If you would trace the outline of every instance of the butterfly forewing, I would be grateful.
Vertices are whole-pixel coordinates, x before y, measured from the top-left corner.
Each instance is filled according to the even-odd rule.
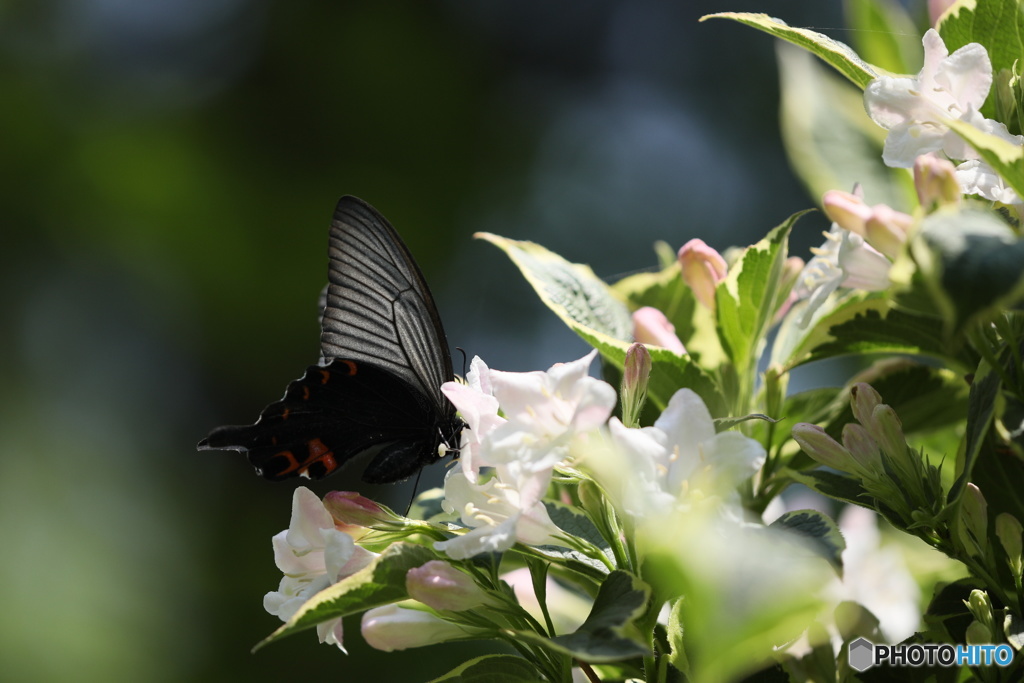
[[[344,197],[338,202],[330,232],[330,263],[326,305],[322,320],[321,351],[324,359],[345,358],[376,364],[415,386],[439,408],[450,406],[440,392],[440,385],[454,377],[445,334],[431,295],[420,270],[388,221],[369,205],[353,197]]]

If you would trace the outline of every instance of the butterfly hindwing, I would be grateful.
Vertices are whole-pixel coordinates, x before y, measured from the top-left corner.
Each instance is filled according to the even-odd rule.
[[[421,396],[391,374],[377,367],[346,360],[337,360],[326,366],[310,366],[301,378],[290,383],[283,398],[267,406],[254,425],[219,427],[200,443],[200,449],[230,448],[246,452],[250,462],[264,478],[276,480],[297,476],[319,479],[332,473],[352,459],[377,445],[385,444],[366,471],[368,475],[388,476],[396,467],[377,465],[377,460],[390,461],[392,453],[423,453],[422,457],[411,457],[409,471],[397,472],[394,480],[404,478],[436,457],[439,437]]]

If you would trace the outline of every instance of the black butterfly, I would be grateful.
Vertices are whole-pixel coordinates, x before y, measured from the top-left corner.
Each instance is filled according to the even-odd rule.
[[[295,476],[322,479],[367,450],[379,448],[361,476],[367,483],[389,483],[404,479],[456,448],[464,424],[440,389],[441,384],[454,378],[447,340],[431,294],[421,272],[396,231],[380,213],[361,200],[347,195],[338,202],[330,229],[329,252],[329,281],[321,301],[321,363],[307,368],[303,377],[290,383],[282,399],[265,407],[255,425],[218,427],[197,445],[199,450],[231,449],[247,453],[249,462],[267,479],[279,480]]]

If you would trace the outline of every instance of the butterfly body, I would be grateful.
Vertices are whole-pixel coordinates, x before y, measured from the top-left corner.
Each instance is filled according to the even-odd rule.
[[[463,423],[439,387],[454,378],[446,338],[431,295],[420,270],[393,227],[371,206],[351,196],[340,199],[331,226],[329,280],[321,306],[321,363],[308,367],[302,377],[290,383],[283,398],[265,407],[255,425],[217,427],[198,446],[199,450],[230,449],[243,451],[261,476],[275,481],[298,475],[316,479],[329,475],[363,453],[374,452],[361,478],[368,483],[387,483],[405,479],[457,447]]]

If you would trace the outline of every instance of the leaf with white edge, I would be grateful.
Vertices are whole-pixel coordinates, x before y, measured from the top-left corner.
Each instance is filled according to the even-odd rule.
[[[980,154],[983,161],[989,164],[1020,197],[1024,197],[1024,146],[1018,145],[991,134],[979,130],[967,122],[949,119],[946,124]]]
[[[589,663],[603,663],[643,656],[649,654],[648,648],[638,640],[626,635],[632,627],[632,622],[644,613],[650,594],[650,588],[637,578],[622,570],[616,570],[609,575],[601,585],[590,613],[586,620],[574,633],[547,638],[531,631],[515,631],[516,637]]]
[[[501,654],[502,655],[486,655],[474,658],[462,664],[443,676],[434,679],[429,683],[535,683],[544,679],[540,672],[530,663],[521,657]]]
[[[310,628],[325,621],[389,604],[408,598],[406,586],[406,575],[409,570],[437,558],[437,554],[424,546],[407,543],[397,543],[390,546],[367,567],[322,590],[311,598],[283,625],[253,648],[254,651],[291,634]]]
[[[786,470],[786,476],[826,496],[843,501],[869,507],[869,499],[865,490],[858,481],[846,475],[823,469],[817,469],[806,472],[798,472],[791,470]]]
[[[477,233],[475,237],[488,241],[506,253],[537,293],[543,302],[571,328],[585,338],[592,338],[608,343],[632,340],[632,319],[626,305],[615,296],[610,288],[596,276],[588,266],[573,263],[535,243],[509,239],[489,233]]]
[[[783,303],[785,293],[780,288],[781,277],[787,254],[788,236],[795,221],[808,211],[804,211],[791,216],[759,242],[746,248],[740,258],[730,267],[726,278],[717,285],[715,294],[719,336],[722,346],[726,351],[740,376],[744,375],[749,367],[756,363],[763,340],[772,322],[775,313]]]
[[[603,550],[607,550],[609,546],[589,517],[584,514],[576,507],[553,501],[545,501],[544,504],[550,518],[556,526],[567,534],[582,539]]]
[[[825,35],[807,29],[792,27],[780,20],[764,14],[725,12],[703,16],[700,21],[715,18],[731,19],[763,31],[775,37],[785,40],[809,51],[818,56],[863,90],[871,80],[877,76],[875,68],[865,62],[848,46]]]
[[[504,251],[515,263],[543,301],[572,329],[618,370],[623,368],[627,351],[632,342],[632,321],[628,308],[615,296],[614,292],[596,277],[589,267],[572,263],[534,243],[512,240],[487,233],[478,233],[477,237],[487,240]],[[688,358],[657,347],[650,347],[653,367],[647,395],[651,403],[663,409],[673,394],[682,387],[689,387],[702,397],[713,415],[722,415],[724,402],[714,381],[697,365]]]
[[[814,552],[820,555],[825,559],[838,571],[842,571],[842,562],[841,555],[846,546],[843,537],[836,524],[832,519],[820,512],[808,509],[789,512],[785,513],[769,525],[769,528],[781,529],[794,534],[803,539]]]
[[[937,28],[950,54],[968,43],[979,43],[987,49],[994,73],[1004,69],[1013,69],[1016,62],[1024,56],[1024,16],[1019,9],[1019,0],[975,0],[971,2],[956,2],[940,17]]]
[[[800,330],[795,323],[796,310],[784,323],[773,349],[773,361],[787,371],[810,362],[845,355],[872,353],[903,353],[948,359],[948,350],[943,342],[942,325],[940,319],[907,313],[892,307],[892,302],[882,296],[859,292],[848,297],[827,314],[813,321],[807,330]]]

